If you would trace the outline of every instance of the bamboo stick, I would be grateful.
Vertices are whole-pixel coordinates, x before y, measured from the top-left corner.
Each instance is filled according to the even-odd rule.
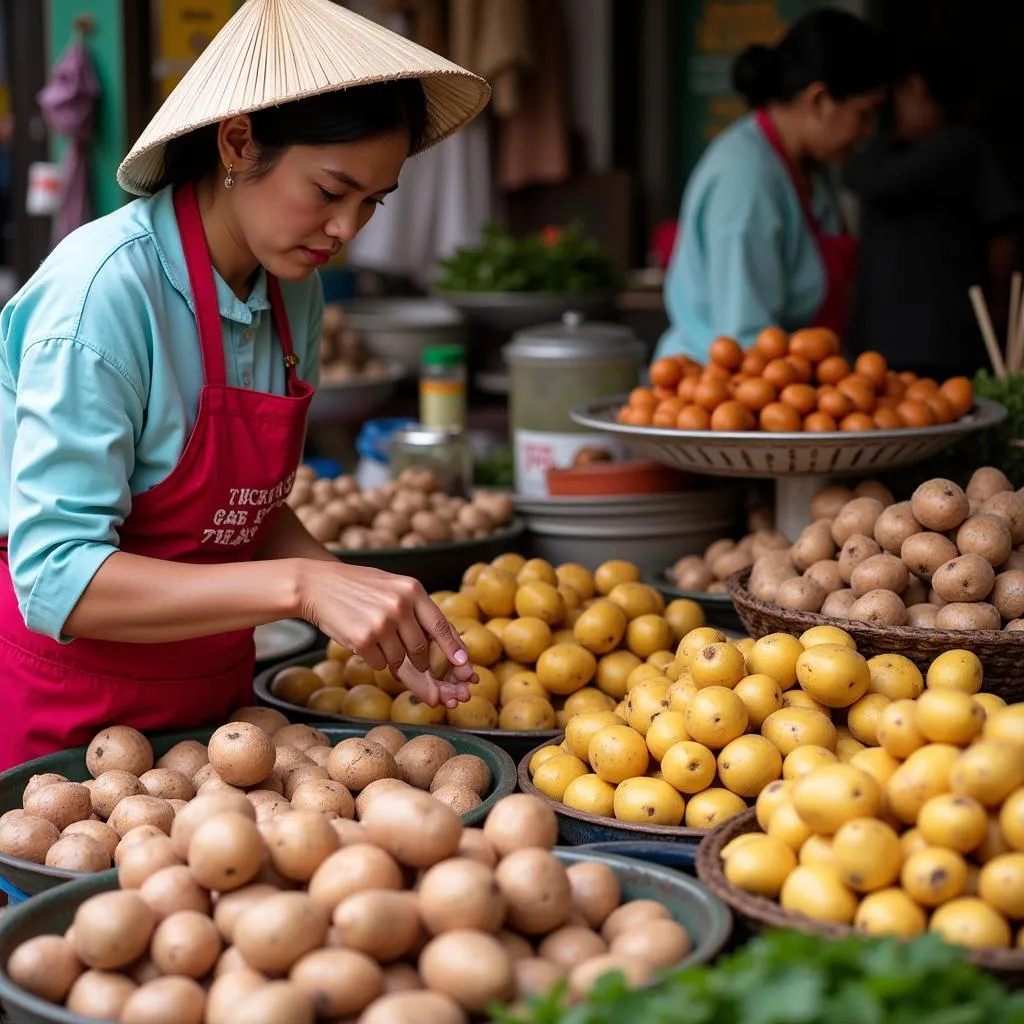
[[[1007,376],[1006,366],[1000,350],[982,290],[980,286],[974,285],[969,290],[969,295],[974,311],[993,369],[998,377],[1003,378]]]
[[[1011,277],[1009,315],[1007,324],[1006,361],[1007,368],[1010,373],[1019,372],[1014,368],[1017,361],[1016,354],[1021,343],[1021,337],[1020,324],[1022,287],[1024,287],[1024,276],[1018,271],[1014,271]]]

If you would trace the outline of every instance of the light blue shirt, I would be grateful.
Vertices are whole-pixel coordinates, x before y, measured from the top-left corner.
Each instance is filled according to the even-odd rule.
[[[99,567],[117,549],[119,528],[131,509],[132,498],[164,480],[178,462],[193,427],[204,377],[194,307],[169,188],[151,198],[138,200],[75,231],[60,244],[0,314],[0,443],[6,455],[0,462],[0,536],[8,535],[10,571],[27,628],[61,641],[63,625]],[[216,274],[228,384],[283,395],[286,372],[273,328],[265,274],[261,269],[247,302],[241,302]],[[318,275],[297,283],[281,282],[301,376],[316,387],[324,299]]]
[[[659,342],[657,356],[682,353],[706,363],[711,342],[721,334],[735,338],[747,348],[765,326],[776,325],[790,331],[808,326],[824,301],[825,276],[816,243],[785,167],[750,114],[730,126],[711,143],[690,178],[683,198],[679,238],[666,276],[664,298],[671,325]],[[839,231],[840,215],[826,182],[816,181],[813,207],[826,233]]]

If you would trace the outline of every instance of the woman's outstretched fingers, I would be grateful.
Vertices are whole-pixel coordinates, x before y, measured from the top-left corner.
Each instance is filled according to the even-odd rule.
[[[417,619],[411,616],[402,617],[398,625],[398,635],[405,652],[412,664],[420,671],[429,672],[430,668],[429,647],[429,642]]]
[[[438,606],[424,593],[422,600],[416,603],[416,617],[426,632],[438,645],[450,664],[457,669],[469,667],[469,656],[461,640]]]

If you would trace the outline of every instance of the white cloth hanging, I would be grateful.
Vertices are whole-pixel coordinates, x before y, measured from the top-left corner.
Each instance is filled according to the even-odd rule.
[[[408,277],[424,288],[436,278],[439,261],[451,255],[459,247],[480,244],[483,228],[494,216],[489,136],[486,118],[478,118],[464,129],[434,147],[408,161],[401,174],[399,188],[346,249],[347,263],[355,268]],[[408,34],[408,22],[400,14],[376,18],[389,28]],[[351,0],[348,5],[371,17],[372,0]]]

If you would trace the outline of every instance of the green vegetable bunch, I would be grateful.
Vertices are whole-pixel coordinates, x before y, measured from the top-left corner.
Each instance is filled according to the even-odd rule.
[[[1010,994],[993,978],[966,961],[960,952],[931,934],[910,942],[852,937],[833,943],[804,933],[782,931],[765,934],[712,966],[701,966],[669,972],[654,986],[636,991],[627,990],[619,974],[602,979],[584,1004],[568,1005],[562,987],[546,998],[536,998],[522,1011],[493,1010],[493,1019],[504,1024],[805,1024],[1019,1024],[1024,1021],[1024,993]]]
[[[441,264],[441,271],[436,286],[439,291],[515,293],[546,292],[561,294],[585,294],[609,291],[617,287],[618,277],[614,262],[606,249],[583,232],[582,224],[574,222],[563,228],[548,228],[537,234],[521,237],[514,236],[499,224],[488,225],[484,230],[481,246],[461,248]]]

